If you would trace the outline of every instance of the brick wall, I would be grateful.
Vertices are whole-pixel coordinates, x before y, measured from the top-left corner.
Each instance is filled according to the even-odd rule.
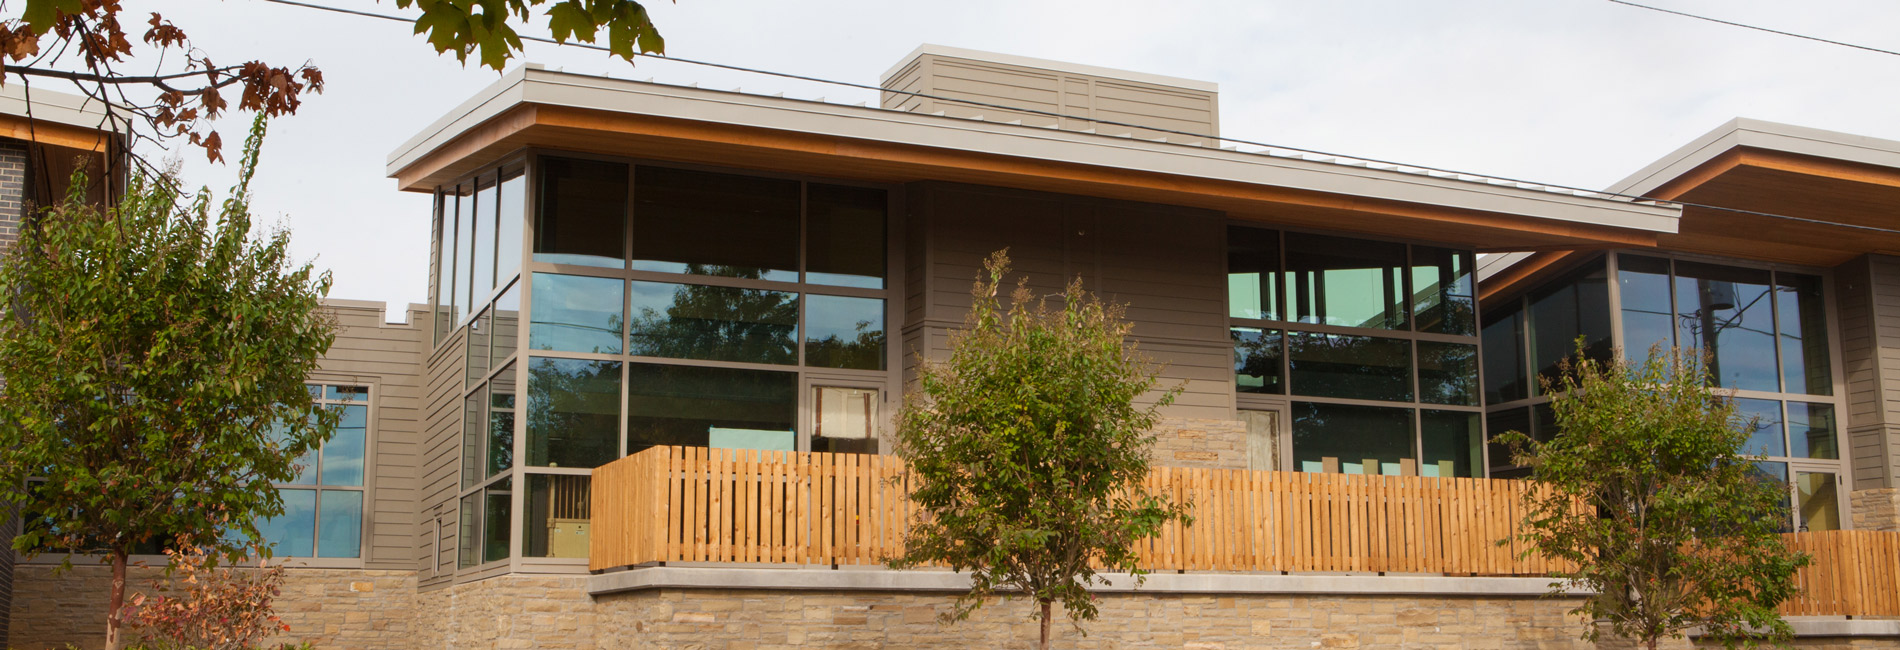
[[[0,254],[5,253],[17,239],[24,213],[26,200],[26,176],[27,150],[22,143],[15,141],[0,141]]]

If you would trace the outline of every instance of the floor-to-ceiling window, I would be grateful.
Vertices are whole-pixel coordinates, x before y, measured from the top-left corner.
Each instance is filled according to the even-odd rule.
[[[1479,358],[1471,252],[1452,249],[1233,225],[1228,230],[1228,301],[1237,390],[1243,400],[1260,395],[1286,395],[1290,438],[1283,468],[1300,471],[1433,476],[1481,476],[1484,468],[1483,427],[1479,390]]]
[[[889,194],[882,188],[585,156],[533,155],[523,176],[498,169],[499,185],[479,176],[441,193],[443,264],[470,262],[479,272],[438,271],[447,312],[467,341],[459,565],[468,569],[508,558],[584,558],[588,539],[589,471],[606,462],[657,445],[796,451],[878,452],[877,433],[890,387]],[[483,236],[495,237],[502,261],[488,261]]]

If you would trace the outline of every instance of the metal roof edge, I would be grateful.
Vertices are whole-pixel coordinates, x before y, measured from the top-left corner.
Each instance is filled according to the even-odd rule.
[[[1645,195],[1734,148],[1745,147],[1888,167],[1900,168],[1900,141],[1741,117],[1735,117],[1608,188],[1610,192],[1637,195]]]

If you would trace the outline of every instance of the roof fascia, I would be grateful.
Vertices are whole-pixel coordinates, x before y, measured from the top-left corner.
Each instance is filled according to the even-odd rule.
[[[1745,118],[1736,118],[1690,142],[1609,188],[1612,193],[1646,196],[1675,182],[1669,193],[1672,197],[1693,188],[1694,184],[1675,183],[1698,168],[1717,160],[1730,152],[1748,148],[1900,169],[1900,142],[1877,138]]]

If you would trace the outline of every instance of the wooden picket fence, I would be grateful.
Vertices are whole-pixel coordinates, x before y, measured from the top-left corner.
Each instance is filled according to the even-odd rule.
[[[1885,531],[1821,531],[1789,534],[1784,537],[1790,548],[1810,554],[1813,562],[1796,573],[1797,595],[1781,605],[1780,612],[1787,615],[1900,616],[1900,533]]]
[[[1173,524],[1139,547],[1144,567],[1154,570],[1397,572],[1469,575],[1542,575],[1554,568],[1539,557],[1524,557],[1521,546],[1498,546],[1522,518],[1520,497],[1531,485],[1523,481],[1174,468],[1156,468],[1143,488],[1191,504],[1194,525]],[[655,447],[595,469],[593,478],[590,567],[596,570],[661,562],[868,565],[901,553],[909,521],[917,514],[902,462],[894,456]]]

